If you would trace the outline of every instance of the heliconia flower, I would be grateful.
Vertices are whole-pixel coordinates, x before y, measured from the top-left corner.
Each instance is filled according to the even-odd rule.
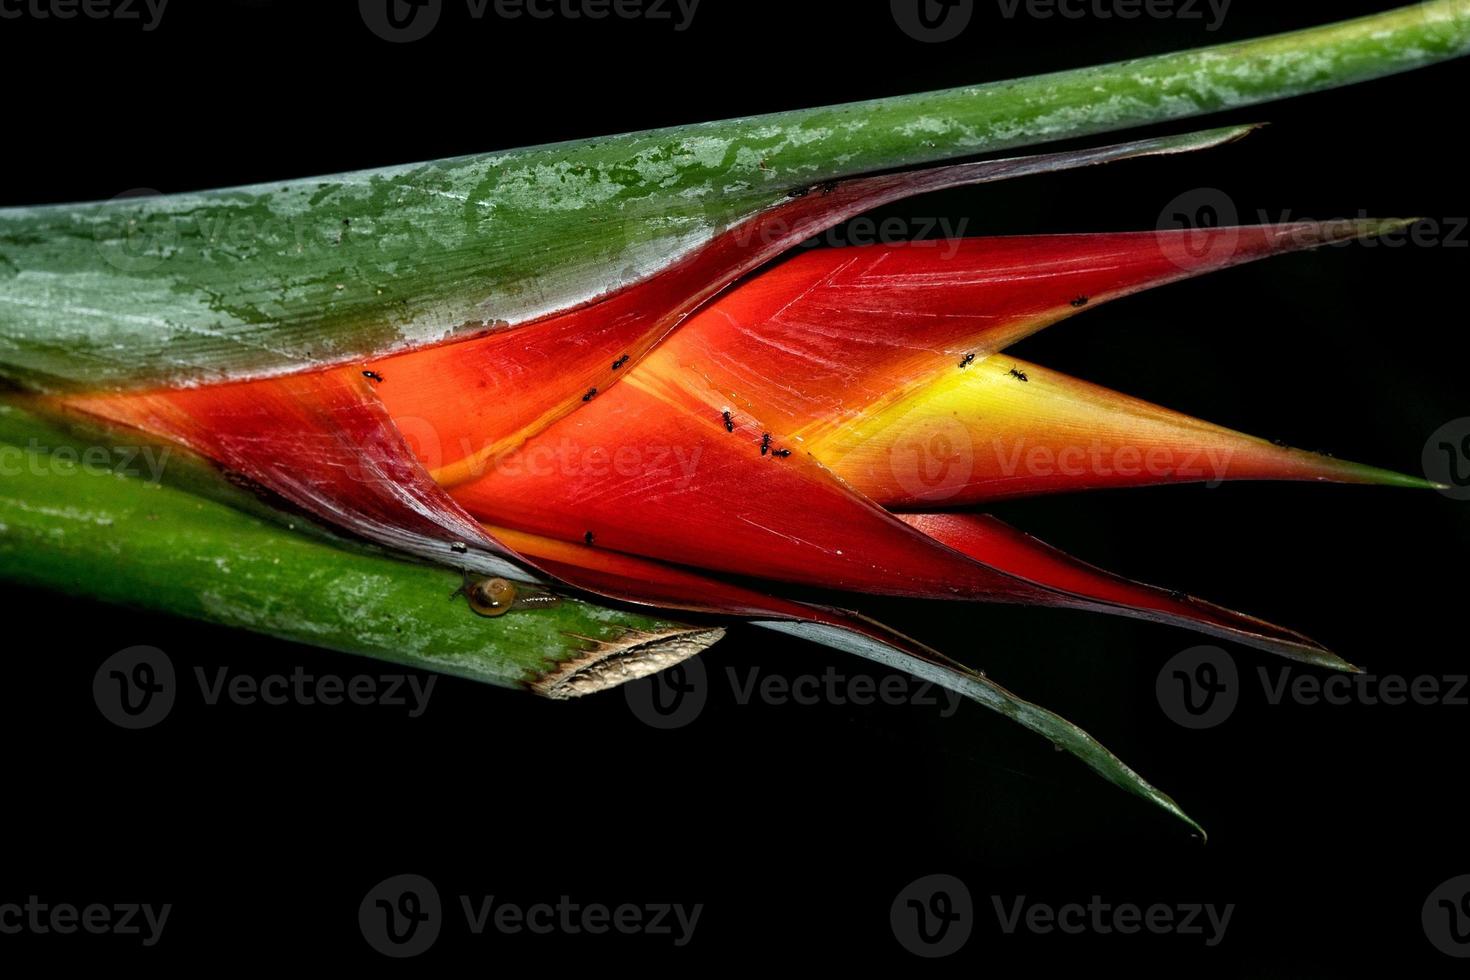
[[[1249,133],[1241,127],[926,169],[893,169],[1270,98],[1411,67],[1470,48],[1466,0],[1441,1],[1287,37],[1011,84],[547,148],[293,185],[0,214],[12,278],[0,300],[0,365],[31,392],[30,411],[144,432],[207,458],[281,508],[396,553],[464,572],[465,621],[514,609],[518,596],[579,596],[654,612],[737,618],[862,655],[953,688],[1045,735],[1113,781],[1188,820],[1175,804],[1075,726],[1018,698],[987,677],[857,613],[864,595],[1039,605],[1116,614],[1197,630],[1329,669],[1356,669],[1306,636],[1170,589],[1134,583],[1058,551],[974,509],[1017,496],[1181,482],[1308,480],[1424,487],[1427,481],[1255,439],[1023,361],[1006,349],[1035,332],[1130,294],[1279,254],[1396,231],[1407,222],[1390,220],[921,242],[785,252],[869,209],[929,191],[1214,147]],[[716,640],[720,632],[608,609],[626,640],[599,631],[588,647],[517,660],[515,677],[423,652],[420,663],[563,694],[588,691],[677,662]],[[265,237],[230,246],[197,223],[249,215],[336,234],[306,255]],[[594,617],[593,606],[569,601],[556,616]],[[381,643],[326,642],[382,657]],[[304,630],[244,623],[298,637]]]

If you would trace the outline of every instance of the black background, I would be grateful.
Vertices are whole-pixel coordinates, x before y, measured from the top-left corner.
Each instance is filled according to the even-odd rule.
[[[147,951],[125,937],[0,936],[0,963],[25,957],[381,968],[357,927],[357,903],[379,879],[409,871],[433,879],[450,910],[443,936],[416,964],[490,971],[538,965],[916,966],[889,930],[889,902],[913,878],[942,871],[963,878],[977,902],[976,934],[948,964],[983,969],[1070,961],[1184,965],[1199,975],[1326,976],[1381,963],[1420,977],[1459,966],[1427,943],[1419,910],[1433,887],[1470,869],[1462,802],[1465,706],[1270,705],[1253,677],[1266,656],[1232,648],[1246,684],[1235,715],[1211,731],[1185,731],[1160,711],[1154,681],[1167,658],[1201,641],[1180,631],[1087,615],[985,607],[884,606],[883,615],[1081,724],[1176,798],[1212,833],[1209,843],[1003,720],[969,704],[947,719],[932,707],[737,703],[725,672],[876,674],[834,653],[742,627],[704,656],[711,696],[698,720],[674,732],[645,726],[617,692],[566,705],[441,677],[422,718],[384,707],[208,707],[186,698],[158,728],[126,733],[101,718],[89,692],[99,662],[126,645],[161,646],[186,677],[196,668],[381,675],[396,668],[226,630],[9,588],[0,720],[5,779],[0,901],[174,903],[161,944]],[[470,21],[455,0],[429,39],[391,46],[366,31],[353,3],[172,1],[157,31],[119,22],[0,20],[6,133],[0,205],[103,198],[141,187],[172,191],[286,178],[990,80],[1269,33],[1393,6],[1345,0],[1326,6],[1237,0],[1217,33],[1195,20],[1005,20],[988,0],[959,40],[921,45],[897,29],[886,3],[807,4],[704,0],[687,32],[660,21]],[[1152,229],[1170,200],[1200,187],[1223,190],[1245,221],[1422,214],[1437,222],[1439,245],[1334,248],[1275,260],[1115,303],[1025,342],[1021,356],[1247,431],[1414,473],[1432,431],[1470,412],[1463,381],[1469,233],[1460,134],[1469,64],[1461,63],[1224,117],[1276,125],[1231,148],[925,197],[884,213],[967,219],[969,234]],[[997,514],[1096,563],[1295,626],[1376,673],[1443,676],[1465,673],[1463,555],[1470,538],[1470,506],[1428,491],[1253,484],[1115,492],[1008,504]],[[536,901],[705,903],[692,944],[675,949],[667,937],[467,935],[457,895]],[[1002,934],[990,896],[1042,901],[1235,903],[1225,942],[1209,950],[1199,937]]]

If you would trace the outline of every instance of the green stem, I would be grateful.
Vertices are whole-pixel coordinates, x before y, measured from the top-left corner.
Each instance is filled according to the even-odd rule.
[[[586,693],[660,668],[704,649],[720,637],[721,629],[689,627],[567,598],[555,606],[515,609],[493,620],[474,615],[463,599],[451,601],[459,574],[342,546],[183,488],[207,477],[177,449],[164,459],[113,443],[77,443],[73,433],[16,405],[0,404],[0,580],[201,620],[504,686],[528,686],[551,697]],[[225,497],[244,495],[223,487]],[[159,465],[170,473],[157,480]]]
[[[1362,18],[1258,39],[1001,82],[709,125],[709,132],[774,126],[799,137],[766,157],[767,164],[821,174],[840,154],[849,170],[914,166],[952,157],[1007,150],[1261,104],[1379,78],[1470,53],[1470,0],[1433,0]]]
[[[384,352],[541,315],[652,274],[738,219],[765,207],[792,189],[855,173],[919,165],[1238,108],[1350,84],[1460,56],[1470,50],[1470,0],[1431,0],[1361,19],[1267,38],[1013,81],[439,161],[306,181],[84,205],[0,210],[0,375],[36,387],[100,387],[203,380],[287,371]]]

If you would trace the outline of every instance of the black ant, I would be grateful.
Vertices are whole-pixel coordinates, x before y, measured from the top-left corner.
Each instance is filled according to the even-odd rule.
[[[975,361],[976,355],[972,352],[965,355],[959,365],[961,369],[966,368]]]
[[[772,450],[772,457],[786,458],[792,456],[792,451],[789,449]]]
[[[455,542],[450,545],[451,550],[455,553],[460,554],[466,554],[468,550],[467,545],[461,542]]]
[[[729,410],[725,410],[722,414],[723,421],[727,432],[733,433],[734,429],[733,413]]]
[[[771,434],[769,432],[764,433],[760,444],[760,454],[763,458],[770,450],[772,438]]]
[[[631,355],[625,354],[617,359],[612,365],[612,370],[618,370],[628,362]]]
[[[382,375],[374,371],[368,370],[361,371],[363,377],[378,383],[383,383],[384,379]]]
[[[1079,296],[1071,301],[1071,306],[1075,308],[1080,308],[1086,306],[1090,301],[1090,297],[1086,296]]]
[[[582,402],[589,402],[597,396],[598,392],[597,388],[593,386],[582,398]]]
[[[1008,373],[1009,376],[1014,377],[1023,382],[1029,382],[1029,378],[1027,374],[1014,366]]]
[[[820,189],[822,196],[827,196],[833,193],[839,186],[837,181],[831,180],[823,182],[820,186]]]
[[[810,188],[803,187],[794,189],[788,192],[788,198],[796,199],[806,197],[810,192]]]
[[[584,541],[587,546],[592,546],[595,541],[595,535],[590,529],[584,533]]]

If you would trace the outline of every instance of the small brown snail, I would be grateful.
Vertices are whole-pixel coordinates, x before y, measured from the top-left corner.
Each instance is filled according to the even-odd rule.
[[[472,611],[483,617],[497,617],[515,609],[554,605],[560,601],[558,596],[520,586],[504,578],[475,578],[465,572],[463,585],[451,595],[451,599],[463,594]]]

